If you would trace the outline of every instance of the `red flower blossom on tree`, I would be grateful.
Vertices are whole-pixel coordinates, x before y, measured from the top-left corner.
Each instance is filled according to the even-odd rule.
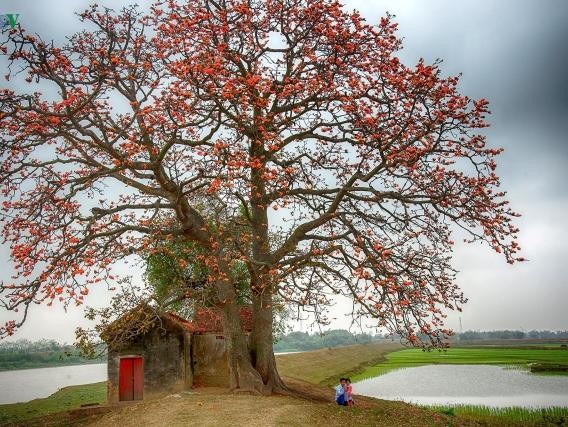
[[[495,171],[499,149],[488,147],[480,130],[486,126],[487,100],[471,100],[457,91],[458,77],[443,77],[437,63],[405,66],[396,55],[402,44],[395,34],[396,26],[388,16],[374,26],[333,0],[195,0],[188,2],[160,1],[147,17],[130,7],[117,14],[92,8],[80,16],[95,29],[76,34],[60,48],[16,28],[3,45],[13,63],[28,73],[29,82],[41,81],[57,88],[57,98],[4,89],[0,93],[2,236],[10,247],[15,277],[2,283],[3,304],[10,310],[60,298],[80,305],[89,288],[103,281],[114,282],[110,269],[115,261],[155,247],[168,239],[188,239],[207,249],[208,284],[215,289],[229,343],[233,386],[268,391],[282,389],[272,354],[272,296],[277,293],[290,302],[312,310],[323,323],[330,294],[345,294],[354,300],[354,316],[367,316],[416,345],[444,345],[443,308],[457,309],[466,301],[456,284],[450,262],[452,225],[462,228],[472,239],[486,242],[512,263],[517,259],[516,228]],[[242,336],[229,265],[235,258],[245,262],[250,272],[254,319],[250,344]],[[1,332],[11,334],[22,321],[8,323]],[[276,209],[284,222],[278,222],[269,213]],[[243,225],[230,228],[226,219]]]

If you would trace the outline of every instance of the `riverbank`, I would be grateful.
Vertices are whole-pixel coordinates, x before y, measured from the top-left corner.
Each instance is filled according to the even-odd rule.
[[[106,362],[106,356],[101,355],[94,359],[87,358],[80,354],[79,350],[72,345],[64,344],[60,344],[53,340],[41,340],[34,342],[22,339],[17,341],[9,342],[0,341],[0,372],[15,370],[71,366],[83,364],[98,363]],[[97,351],[104,352],[104,347],[100,346]]]
[[[86,405],[94,403],[106,404],[106,382],[97,383],[64,387],[47,398],[35,399],[28,402],[0,405],[0,424],[7,423],[21,423],[31,419],[35,419],[39,422],[38,418],[73,410],[81,408],[81,405]]]
[[[3,422],[24,422],[29,425],[86,423],[98,426],[182,425],[225,426],[247,425],[247,427],[279,425],[306,426],[328,426],[336,423],[361,426],[396,425],[434,426],[448,424],[449,417],[432,410],[424,409],[400,402],[381,401],[371,398],[357,397],[357,407],[339,407],[333,403],[333,390],[327,385],[336,382],[339,376],[356,372],[367,366],[379,362],[391,351],[402,348],[397,344],[363,345],[319,350],[311,352],[282,355],[276,357],[279,369],[289,387],[297,393],[308,395],[310,399],[301,399],[293,396],[258,396],[230,393],[223,389],[203,388],[177,394],[152,397],[136,403],[114,408],[108,414],[93,414],[89,411],[82,413],[70,411],[82,404],[95,402],[104,403],[106,387],[104,383],[66,388],[46,399],[37,399],[29,403],[0,406]],[[456,425],[480,425],[470,421]]]
[[[114,408],[101,409],[111,411],[103,414],[94,410],[72,411],[84,404],[106,402],[106,383],[68,387],[46,399],[38,399],[24,404],[0,405],[1,421],[6,422],[24,422],[29,425],[72,425],[78,423],[99,426],[181,425],[226,426],[248,425],[246,427],[279,425],[294,426],[329,426],[337,423],[361,426],[436,426],[527,425],[546,425],[548,421],[542,417],[535,416],[531,422],[519,421],[487,412],[473,414],[449,408],[423,408],[400,402],[356,396],[357,406],[345,408],[332,403],[333,391],[330,386],[336,383],[338,377],[348,375],[354,377],[364,372],[368,367],[390,359],[403,347],[395,343],[367,344],[276,356],[279,369],[290,389],[311,397],[304,400],[293,396],[253,396],[246,394],[234,394],[222,389],[207,388],[197,389],[177,394],[149,397],[143,401]]]
[[[69,361],[63,360],[59,362],[40,363],[22,364],[9,365],[0,366],[0,372],[36,369],[53,368],[72,366],[86,365],[95,364],[106,363],[106,359],[83,359],[75,361]]]
[[[564,426],[568,425],[568,408],[556,408],[530,409],[518,407],[500,408],[496,408],[484,406],[468,405],[457,405],[453,406],[430,406],[427,408],[436,410],[441,413],[451,417],[458,416],[463,418],[493,425],[502,422],[507,425],[507,423],[523,425],[554,426]]]
[[[351,377],[363,372],[369,367],[387,361],[387,354],[404,349],[405,347],[395,342],[382,342],[360,345],[320,349],[306,352],[277,355],[276,358],[279,372],[284,376],[314,384],[329,386],[337,384],[339,377]]]

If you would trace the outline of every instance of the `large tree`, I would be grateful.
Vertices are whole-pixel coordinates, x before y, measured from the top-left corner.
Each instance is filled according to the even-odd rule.
[[[2,334],[10,334],[24,321],[30,304],[58,301],[79,303],[96,283],[116,280],[110,271],[112,264],[172,239],[187,239],[206,249],[201,260],[208,268],[207,282],[217,296],[216,304],[223,312],[233,387],[269,392],[285,388],[277,374],[272,347],[273,296],[278,295],[313,312],[323,323],[330,294],[344,294],[353,300],[353,317],[368,317],[416,345],[444,345],[443,309],[458,309],[465,300],[456,283],[450,261],[453,230],[462,228],[471,241],[485,241],[511,263],[518,259],[511,211],[500,189],[494,160],[501,150],[487,147],[479,129],[486,127],[487,100],[474,101],[458,93],[458,77],[442,77],[437,63],[404,66],[396,55],[402,44],[395,34],[396,26],[388,16],[369,26],[357,12],[346,12],[339,2],[330,0],[196,0],[159,2],[146,17],[134,7],[117,12],[93,8],[80,15],[86,29],[59,46],[14,28],[3,45],[14,70],[25,73],[30,89],[0,91],[2,234],[10,246],[15,275],[2,283],[3,304],[9,309],[23,308],[24,316],[3,326]],[[249,272],[255,324],[248,347],[240,328],[236,293],[229,267],[236,259],[245,263]],[[242,218],[247,224],[228,227],[226,218]],[[37,83],[50,95],[40,95]]]

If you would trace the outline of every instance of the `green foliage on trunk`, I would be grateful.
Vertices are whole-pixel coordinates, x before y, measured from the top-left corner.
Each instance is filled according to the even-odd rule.
[[[165,244],[147,256],[146,261],[146,279],[153,290],[157,303],[183,315],[188,302],[191,306],[195,305],[208,306],[215,304],[215,294],[208,282],[208,278],[214,277],[209,268],[203,261],[206,255],[206,249],[191,241],[183,240],[175,240]],[[231,279],[236,291],[239,305],[245,305],[250,303],[250,277],[246,265],[241,260],[236,260],[231,263]]]

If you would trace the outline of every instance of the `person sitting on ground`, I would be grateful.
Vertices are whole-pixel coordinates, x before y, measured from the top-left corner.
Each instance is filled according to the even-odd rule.
[[[348,406],[353,406],[354,402],[352,396],[353,387],[352,387],[350,378],[345,378],[345,388],[344,386],[345,392],[345,402],[346,400]]]
[[[345,378],[340,378],[340,383],[339,385],[335,387],[335,400],[338,405],[346,406],[347,404],[346,396],[345,391],[346,381],[345,383]]]

